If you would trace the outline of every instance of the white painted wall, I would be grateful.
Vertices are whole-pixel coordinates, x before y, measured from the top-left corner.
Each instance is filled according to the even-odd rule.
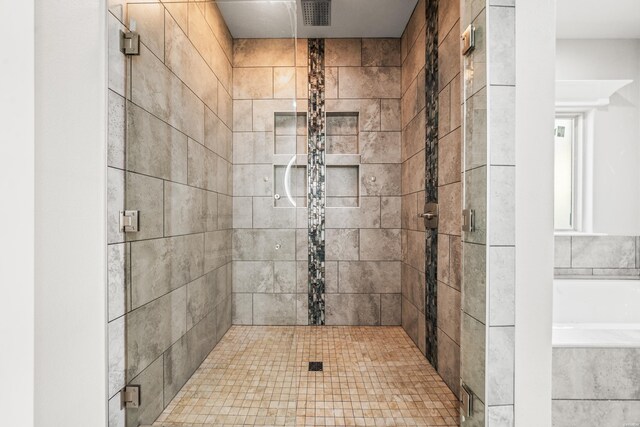
[[[632,79],[633,83],[623,88],[611,97],[610,105],[596,109],[594,116],[593,187],[593,232],[620,235],[640,235],[640,192],[637,188],[640,184],[640,140],[640,39],[630,40],[557,40],[556,77],[561,80],[582,79]]]
[[[0,40],[8,41],[0,50],[0,144],[0,198],[2,205],[0,212],[0,222],[3,226],[0,252],[0,334],[3,344],[0,353],[0,424],[8,426],[33,426],[34,360],[34,284],[33,280],[34,254],[34,72],[34,1],[0,0],[0,16],[7,17],[0,27]]]
[[[106,281],[105,255],[106,241],[105,222],[106,200],[106,31],[105,27],[106,7],[104,0],[35,0],[36,39],[35,55],[36,62],[35,85],[36,118],[35,233],[36,252],[35,275],[35,426],[104,426],[106,422]],[[23,28],[6,40],[19,40],[29,30]]]
[[[553,228],[553,173],[541,173],[541,167],[553,172],[554,81],[555,29],[555,0],[518,0],[516,10],[516,285],[515,296],[516,300],[515,399],[515,425],[519,427],[551,427],[551,373],[552,353],[551,342],[553,255],[554,251]]]

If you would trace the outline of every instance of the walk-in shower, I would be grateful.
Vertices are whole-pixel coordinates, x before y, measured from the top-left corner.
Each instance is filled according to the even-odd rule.
[[[414,387],[437,387],[435,397],[444,412],[425,415],[398,412],[392,417],[430,417],[455,426],[459,375],[459,318],[454,315],[460,299],[460,233],[448,213],[457,206],[445,203],[442,234],[419,219],[425,202],[437,203],[440,183],[438,145],[438,100],[443,98],[438,78],[438,2],[376,2],[390,8],[390,14],[377,13],[363,21],[353,14],[352,3],[340,1],[229,1],[123,2],[109,8],[109,247],[109,413],[113,426],[202,424],[223,425],[251,420],[250,424],[301,425],[300,405],[310,405],[313,399],[294,396],[306,382],[315,381],[317,393],[355,371],[365,369],[361,382],[369,382],[365,361],[383,354],[369,351],[370,345],[382,345],[387,362],[427,373],[416,377]],[[287,363],[247,374],[233,370],[236,362],[249,369],[248,342],[273,365],[282,356]],[[291,391],[281,401],[283,413],[268,405],[276,378],[280,374]],[[261,403],[252,413],[224,400],[238,391],[250,408],[254,399],[243,393],[259,393]],[[322,401],[342,414],[341,420],[372,417],[363,406],[348,416],[333,398],[323,396]],[[373,411],[394,410],[394,395],[370,397]],[[253,390],[224,391],[236,374]],[[455,110],[452,91],[459,87],[459,70],[455,69],[458,87],[447,81],[448,109]],[[340,346],[360,343],[359,334],[366,338],[361,348],[363,359]],[[381,344],[385,336],[397,344],[399,352]],[[385,381],[375,383],[371,393],[382,393]],[[432,398],[420,397],[420,407],[428,407]],[[445,117],[445,128],[460,127]],[[139,51],[132,51],[135,37],[139,37]]]

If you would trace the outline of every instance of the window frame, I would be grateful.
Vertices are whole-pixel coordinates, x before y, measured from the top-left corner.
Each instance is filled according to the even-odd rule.
[[[573,123],[572,160],[572,202],[571,227],[567,229],[554,228],[556,233],[592,233],[593,181],[593,122],[595,110],[591,108],[567,107],[569,108],[556,108],[555,119],[572,119]]]

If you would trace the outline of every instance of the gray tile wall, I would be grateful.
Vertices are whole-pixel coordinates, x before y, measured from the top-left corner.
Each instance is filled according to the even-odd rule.
[[[425,129],[426,124],[425,109],[426,100],[425,96],[426,10],[425,0],[420,0],[417,5],[408,23],[401,40],[402,70],[402,145],[401,149],[402,171],[401,231],[402,235],[402,326],[423,353],[426,353],[425,296],[425,236],[423,222],[418,220],[417,214],[422,212],[425,198]]]
[[[400,206],[401,169],[400,160],[401,127],[400,118],[401,74],[400,39],[325,39],[327,132],[329,155],[327,159],[327,197],[332,196],[335,189],[340,197],[328,198],[326,212],[327,288],[326,303],[326,325],[399,325],[401,321],[400,279],[401,263]]]
[[[476,29],[476,49],[463,59],[466,78],[463,84],[465,124],[464,170],[465,188],[463,196],[465,209],[475,210],[475,231],[462,233],[463,253],[461,356],[461,379],[475,394],[483,411],[463,421],[463,425],[513,426],[514,419],[515,298],[515,126],[513,113],[515,109],[515,11],[514,2],[492,1],[486,2],[464,2],[462,9],[462,29],[472,23]]]
[[[588,278],[599,279],[608,277],[638,279],[640,275],[640,237],[630,236],[555,236],[555,278]]]
[[[637,424],[640,419],[640,391],[638,387],[640,380],[640,348],[553,348],[553,395],[552,414],[554,427],[562,427],[572,425],[582,425],[592,427],[600,426],[631,425]]]
[[[459,59],[460,6],[458,1],[441,1],[438,5],[438,81],[439,85],[438,104],[438,192],[440,215],[438,234],[438,293],[437,308],[438,371],[448,385],[457,395],[459,391],[460,371],[460,309],[462,272],[461,211],[461,141],[461,65]],[[402,282],[402,325],[424,354],[426,350],[425,323],[425,237],[423,221],[417,219],[417,214],[423,212],[425,196],[425,97],[426,9],[425,0],[420,0],[402,36],[402,94],[402,210],[401,214],[403,247]]]
[[[400,204],[401,169],[400,164],[400,40],[358,39],[326,39],[325,43],[327,139],[326,278],[326,325],[399,325],[401,321],[400,283],[401,259]],[[305,169],[300,167],[302,178],[293,182],[297,208],[292,207],[283,194],[282,175],[277,167],[284,168],[293,155],[298,155],[295,164],[306,166],[307,40],[279,39],[234,40],[234,155],[233,322],[239,324],[308,324],[307,245],[307,226]],[[292,102],[297,97],[297,120]],[[282,197],[274,202],[276,193]]]
[[[438,83],[439,87],[438,108],[438,189],[440,216],[438,235],[438,288],[437,292],[438,304],[438,370],[449,387],[459,396],[461,303],[462,257],[461,222],[462,182],[461,166],[462,152],[462,123],[461,90],[462,66],[459,59],[460,45],[460,1],[439,0],[438,5]]]
[[[233,250],[233,294],[232,315],[234,324],[251,325],[295,325],[298,319],[307,321],[307,240],[306,178],[307,40],[270,39],[233,40],[234,57],[233,110],[234,124],[233,143],[234,147]],[[291,204],[285,192],[284,174],[291,157],[295,157],[290,188],[296,207]]]
[[[232,63],[231,37],[214,3],[130,4],[114,2],[108,14],[109,29],[108,242],[109,427],[151,424],[222,337],[231,324],[232,151],[231,77]],[[119,32],[134,19],[142,41],[140,56],[126,57],[119,52]],[[137,409],[121,410],[118,392],[126,384],[142,385],[142,406]],[[140,232],[124,235],[118,228],[118,212],[124,209],[140,210]]]

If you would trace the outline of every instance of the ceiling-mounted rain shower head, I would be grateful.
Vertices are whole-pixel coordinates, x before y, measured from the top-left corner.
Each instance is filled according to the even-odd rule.
[[[305,26],[330,26],[331,22],[331,0],[301,0],[303,17],[303,22]]]

